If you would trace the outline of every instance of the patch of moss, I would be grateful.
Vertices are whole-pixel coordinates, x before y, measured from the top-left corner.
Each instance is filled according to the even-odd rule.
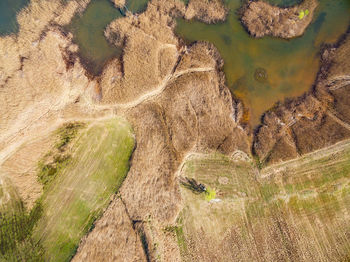
[[[57,133],[59,138],[59,141],[57,142],[55,147],[60,151],[64,151],[65,147],[75,138],[78,133],[79,130],[84,127],[84,124],[79,122],[71,122],[73,123],[68,123],[59,129],[58,129]]]
[[[66,167],[71,159],[71,155],[66,152],[68,146],[78,134],[80,130],[84,127],[84,124],[79,122],[72,122],[64,125],[56,131],[58,137],[58,141],[56,142],[54,150],[49,153],[39,162],[38,167],[38,178],[39,182],[43,184],[45,189],[56,177],[62,169]]]
[[[56,155],[53,160],[54,161],[45,164],[43,160],[39,162],[39,169],[38,178],[40,182],[44,185],[44,189],[51,181],[53,181],[59,172],[65,167],[66,167],[72,157],[69,155]]]

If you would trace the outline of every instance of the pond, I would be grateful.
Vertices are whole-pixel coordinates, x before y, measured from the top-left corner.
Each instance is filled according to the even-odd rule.
[[[92,0],[82,15],[78,15],[72,19],[70,25],[68,25],[67,30],[72,32],[74,36],[73,41],[79,45],[79,54],[84,65],[92,75],[97,75],[101,73],[104,65],[107,61],[121,54],[121,49],[109,43],[104,35],[104,30],[108,24],[114,20],[123,16],[119,9],[115,8],[113,3],[109,0]],[[126,6],[130,12],[137,13],[142,11],[146,8],[148,0],[127,0]]]
[[[14,33],[17,33],[19,28],[17,23],[16,14],[23,8],[28,5],[29,1],[30,0],[0,0],[0,36],[7,35]]]
[[[200,40],[208,41],[214,44],[218,49],[225,62],[224,69],[228,85],[232,93],[242,100],[249,112],[246,117],[254,127],[258,125],[263,112],[270,108],[278,101],[282,101],[287,97],[299,96],[311,88],[319,68],[319,52],[323,43],[334,43],[346,30],[350,22],[350,0],[339,0],[335,1],[321,0],[317,9],[312,23],[308,28],[303,36],[290,40],[286,40],[269,37],[258,39],[249,36],[240,23],[237,11],[241,5],[241,0],[226,0],[226,4],[230,11],[226,21],[222,23],[210,25],[196,21],[177,20],[176,33],[189,43]],[[270,0],[270,3],[281,5],[289,5],[299,1],[295,0]]]

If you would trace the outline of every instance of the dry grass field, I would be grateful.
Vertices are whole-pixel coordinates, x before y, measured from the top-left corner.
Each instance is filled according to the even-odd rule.
[[[195,179],[198,183],[202,183],[208,187],[215,189],[217,200],[207,201],[204,193],[195,193],[182,186],[182,192],[185,203],[176,225],[173,229],[177,237],[183,260],[188,261],[347,261],[350,257],[350,245],[349,241],[350,227],[349,213],[350,207],[350,142],[346,141],[304,156],[295,160],[289,161],[260,170],[256,166],[254,162],[235,161],[225,156],[219,155],[193,156],[183,166],[181,176]]]

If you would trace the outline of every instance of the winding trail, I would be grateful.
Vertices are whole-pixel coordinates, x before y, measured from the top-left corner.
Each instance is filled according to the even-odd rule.
[[[157,87],[151,91],[141,96],[135,100],[128,103],[122,104],[116,104],[115,106],[116,108],[120,108],[127,109],[135,107],[140,104],[144,102],[152,99],[160,95],[165,89],[169,83],[170,82],[183,75],[191,73],[200,72],[208,72],[213,71],[216,69],[214,68],[209,67],[206,67],[202,68],[193,68],[185,70],[172,74],[167,75],[165,78],[158,87]]]
[[[350,139],[345,140],[332,145],[317,150],[303,155],[289,160],[274,164],[270,165],[267,167],[263,168],[260,172],[260,178],[263,179],[267,178],[282,170],[287,166],[289,166],[289,168],[295,168],[301,164],[305,162],[312,161],[326,157],[343,151],[350,147]]]
[[[350,86],[350,76],[348,75],[342,75],[344,76],[339,76],[329,80],[327,85],[329,88],[329,90],[334,91],[341,88],[348,86]]]
[[[57,102],[39,115],[35,115],[33,119],[27,119],[23,120],[28,123],[10,135],[10,140],[7,140],[8,144],[0,153],[0,166],[22,145],[27,142],[47,135],[55,130],[62,124],[73,121],[98,121],[107,120],[121,114],[120,110],[128,110],[137,106],[158,96],[163,92],[170,82],[186,74],[201,72],[208,72],[215,71],[215,68],[211,67],[206,67],[192,68],[176,72],[177,63],[172,71],[172,72],[165,77],[162,82],[151,91],[144,94],[132,101],[127,103],[117,104],[101,105],[91,104],[86,102],[82,104],[83,108],[88,111],[92,115],[102,113],[102,116],[100,115],[96,117],[91,116],[83,117],[66,118],[58,116],[56,120],[52,122],[50,121],[45,124],[46,128],[43,129],[39,128],[36,132],[29,134],[29,131],[33,126],[38,125],[42,126],[38,122],[47,120],[44,117],[50,115],[55,111],[58,113],[63,110],[67,104],[63,102],[67,100],[67,95],[65,91],[60,98],[55,101]],[[14,143],[8,142],[18,140]],[[34,105],[34,107],[39,106],[39,104]],[[17,140],[21,135],[21,139]]]

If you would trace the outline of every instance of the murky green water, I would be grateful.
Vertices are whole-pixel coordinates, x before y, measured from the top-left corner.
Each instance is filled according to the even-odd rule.
[[[100,73],[105,62],[112,57],[117,56],[121,53],[120,49],[108,43],[104,35],[104,30],[106,26],[116,18],[122,17],[122,15],[118,9],[114,8],[113,4],[108,0],[92,0],[85,11],[81,16],[76,16],[68,27],[68,30],[72,32],[74,36],[74,40],[79,46],[79,52],[82,60],[86,67],[94,74]]]
[[[24,7],[29,3],[29,0],[0,0],[0,36],[18,32],[18,22],[17,24],[16,14]]]
[[[72,32],[74,36],[74,40],[79,46],[79,50],[81,58],[84,64],[92,74],[96,75],[101,73],[104,65],[108,60],[121,54],[121,49],[110,44],[104,36],[104,30],[108,24],[114,20],[123,16],[119,9],[115,8],[110,0],[92,0],[82,15],[75,17],[68,27],[68,30]],[[134,13],[140,12],[146,8],[148,0],[128,0],[126,5],[127,5],[128,10]]]
[[[268,0],[266,1],[274,5],[276,5],[282,7],[287,7],[292,6],[296,4],[298,4],[303,1],[301,0]]]
[[[145,10],[147,6],[148,0],[126,0],[126,3],[128,10],[134,13],[139,13]]]
[[[233,93],[244,101],[245,106],[249,108],[250,114],[249,119],[253,125],[257,125],[263,112],[270,108],[278,101],[283,100],[287,97],[298,96],[310,89],[315,79],[319,65],[319,52],[322,43],[331,43],[336,41],[340,35],[345,32],[350,22],[350,0],[321,0],[313,21],[303,36],[289,41],[268,37],[257,39],[250,37],[244,30],[239,21],[236,12],[241,4],[241,0],[226,0],[227,4],[230,9],[230,13],[225,23],[210,25],[195,21],[191,22],[179,19],[176,29],[176,33],[184,38],[189,42],[200,40],[212,42],[218,49],[225,61],[224,69],[228,85]],[[278,4],[286,4],[290,1],[274,0],[269,1]]]

